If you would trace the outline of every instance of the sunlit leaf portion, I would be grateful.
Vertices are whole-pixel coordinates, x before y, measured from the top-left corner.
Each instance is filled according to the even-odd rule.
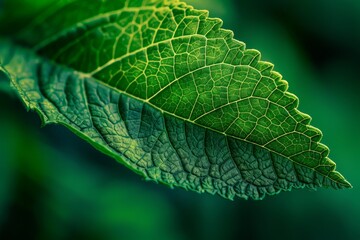
[[[78,1],[58,1],[16,36],[16,41],[30,50],[18,47],[8,42],[1,42],[2,67],[28,107],[39,112],[45,123],[59,123],[66,126],[100,150],[112,156],[146,178],[172,186],[177,186],[200,192],[217,193],[232,200],[235,196],[258,199],[292,188],[326,186],[337,188],[351,187],[349,183],[335,170],[335,164],[328,157],[328,148],[320,143],[321,132],[309,125],[310,117],[297,111],[298,99],[287,91],[287,84],[278,73],[274,72],[272,64],[260,61],[260,53],[255,50],[246,50],[244,43],[234,40],[232,32],[221,29],[221,20],[208,18],[207,11],[199,11],[176,1],[120,1]]]

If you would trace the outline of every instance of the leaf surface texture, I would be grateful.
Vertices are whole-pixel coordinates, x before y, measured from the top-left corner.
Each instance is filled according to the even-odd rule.
[[[349,183],[335,170],[335,163],[328,158],[329,149],[319,142],[322,135],[319,130],[309,125],[311,118],[297,110],[298,99],[287,91],[287,82],[281,79],[281,75],[273,71],[273,64],[261,61],[259,51],[246,49],[244,43],[233,39],[233,32],[221,29],[222,20],[209,18],[207,11],[200,11],[177,1],[127,0],[101,1],[72,0],[55,2],[14,37],[13,43],[2,41],[0,49],[1,65],[28,107],[39,112],[45,122],[58,123],[66,126],[100,150],[110,155],[147,179],[200,192],[208,192],[232,199],[236,196],[246,198],[261,199],[266,195],[293,188],[327,186],[338,188],[350,187]]]

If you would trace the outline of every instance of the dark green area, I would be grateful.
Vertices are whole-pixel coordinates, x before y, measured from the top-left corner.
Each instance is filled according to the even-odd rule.
[[[1,92],[0,143],[0,197],[1,239],[12,239],[8,236],[31,239],[67,239],[74,238],[97,239],[152,239],[160,237],[164,239],[312,239],[360,239],[360,232],[357,226],[360,216],[359,168],[356,150],[359,144],[359,111],[357,57],[360,50],[355,43],[359,42],[359,3],[355,1],[305,1],[301,5],[284,1],[243,1],[234,5],[229,1],[206,1],[202,7],[212,10],[212,16],[221,17],[225,22],[226,28],[233,29],[238,39],[245,41],[250,48],[257,48],[262,52],[263,58],[272,62],[290,84],[290,90],[300,98],[300,110],[310,114],[314,118],[313,125],[322,129],[325,134],[323,140],[331,149],[331,155],[347,178],[354,185],[354,189],[345,191],[321,190],[316,192],[294,191],[258,202],[237,200],[232,202],[208,195],[184,194],[183,190],[174,190],[144,182],[127,169],[100,154],[62,127],[54,126],[39,129],[40,122],[35,114],[27,114],[16,100]]]

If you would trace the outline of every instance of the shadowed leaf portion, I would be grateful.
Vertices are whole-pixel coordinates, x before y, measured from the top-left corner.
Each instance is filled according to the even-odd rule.
[[[28,107],[39,112],[45,122],[59,123],[65,125],[100,150],[110,155],[145,177],[168,185],[181,187],[199,192],[217,193],[232,200],[235,196],[246,198],[261,199],[266,195],[293,188],[327,186],[341,188],[352,187],[335,169],[335,163],[328,158],[328,148],[320,143],[321,132],[309,125],[310,117],[297,111],[298,99],[287,91],[287,84],[278,73],[274,72],[272,64],[260,60],[260,52],[246,49],[244,43],[234,40],[232,32],[221,29],[221,20],[208,18],[208,12],[196,10],[178,1],[153,1],[149,0],[131,1],[94,1],[58,1],[15,36],[17,44],[32,50],[27,50],[5,41],[0,44],[2,67]]]

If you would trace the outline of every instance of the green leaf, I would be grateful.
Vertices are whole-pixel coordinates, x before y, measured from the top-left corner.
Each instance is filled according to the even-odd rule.
[[[208,12],[196,10],[178,1],[143,0],[133,1],[125,0],[105,1],[68,0],[55,2],[13,38],[16,44],[4,40],[0,45],[1,65],[28,108],[36,110],[45,122],[62,124],[103,152],[113,157],[146,179],[199,192],[216,193],[231,200],[236,196],[257,199],[293,188],[329,186],[335,188],[348,188],[352,186],[335,170],[335,163],[328,158],[329,149],[319,142],[322,136],[319,130],[309,125],[311,118],[297,110],[298,99],[287,91],[287,82],[281,79],[281,75],[273,71],[273,64],[261,61],[259,51],[246,49],[244,43],[234,40],[232,32],[221,29],[222,20],[208,18]]]

